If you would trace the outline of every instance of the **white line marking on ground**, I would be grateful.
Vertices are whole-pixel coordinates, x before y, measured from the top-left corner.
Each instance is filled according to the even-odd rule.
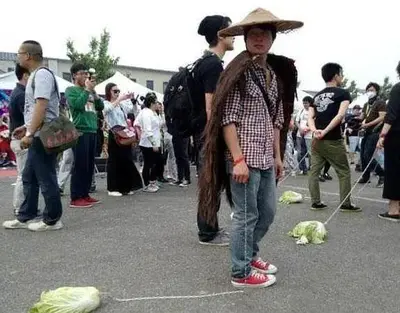
[[[378,203],[382,203],[387,204],[388,202],[388,201],[376,199],[364,197],[354,197],[352,198],[357,199],[369,201]],[[287,188],[299,190],[304,191],[309,191],[309,189],[307,188],[290,185],[281,185],[281,187],[285,187]],[[337,196],[340,196],[339,193],[326,192],[322,191],[321,190],[321,194]]]
[[[196,299],[213,297],[229,295],[241,293],[245,292],[243,291],[233,291],[229,292],[225,292],[209,294],[199,295],[179,296],[170,296],[150,297],[145,297],[126,299],[120,299],[116,298],[115,300],[119,302],[128,302],[137,301],[158,300],[163,300],[184,299]]]

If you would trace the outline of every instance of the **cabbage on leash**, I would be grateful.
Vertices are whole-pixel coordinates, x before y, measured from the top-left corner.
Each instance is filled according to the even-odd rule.
[[[35,304],[29,311],[29,313],[90,313],[97,309],[100,305],[100,291],[93,287],[64,287],[48,291],[41,294],[40,301]]]
[[[298,223],[293,230],[288,233],[292,237],[299,239],[295,242],[302,245],[310,243],[315,244],[321,244],[326,240],[327,236],[327,231],[324,224],[318,221],[306,221]]]
[[[303,196],[299,193],[297,193],[293,191],[285,191],[279,199],[279,202],[284,204],[288,204],[299,203],[303,201]]]

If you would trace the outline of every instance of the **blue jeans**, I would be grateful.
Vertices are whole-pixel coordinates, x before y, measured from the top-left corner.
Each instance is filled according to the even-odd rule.
[[[262,170],[250,168],[249,182],[245,184],[238,183],[231,178],[230,183],[231,184],[232,198],[234,205],[232,210],[234,211],[231,238],[232,272],[232,277],[237,278],[243,278],[248,276],[251,270],[250,263],[254,257],[256,257],[259,251],[259,243],[266,233],[273,222],[276,211],[277,202],[276,197],[276,191],[275,172],[273,167],[267,170]]]
[[[62,217],[62,207],[56,172],[57,154],[49,154],[44,150],[44,146],[39,138],[35,137],[29,149],[25,166],[22,176],[23,188],[24,196],[25,198],[18,213],[17,219],[21,222],[25,222],[33,219],[37,217],[38,211],[39,189],[41,189],[45,204],[45,207],[43,213],[43,222],[49,225],[53,225]]]

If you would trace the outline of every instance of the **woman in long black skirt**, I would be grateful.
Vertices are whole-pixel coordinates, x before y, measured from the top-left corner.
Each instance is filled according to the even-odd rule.
[[[378,143],[378,148],[384,148],[384,164],[385,172],[384,181],[383,198],[389,199],[389,204],[388,211],[379,215],[380,218],[391,221],[400,222],[400,152],[400,83],[396,83],[391,90],[390,97],[387,107],[387,112],[385,117],[383,129],[382,129]],[[399,76],[400,76],[400,61],[396,69]]]
[[[113,127],[118,125],[127,127],[127,114],[133,109],[133,105],[131,101],[125,101],[131,98],[130,94],[120,96],[120,91],[116,84],[110,83],[106,85],[105,95],[106,101],[104,101],[104,116],[110,130],[108,134],[108,150],[107,173],[107,188],[109,196],[120,196],[129,194],[133,194],[134,191],[142,188],[143,186],[141,177],[134,163],[132,147],[130,146],[121,146],[117,144],[114,135],[111,130]]]

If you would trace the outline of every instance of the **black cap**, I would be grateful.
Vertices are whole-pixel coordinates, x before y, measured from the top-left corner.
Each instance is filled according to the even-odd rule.
[[[203,19],[200,24],[198,30],[198,34],[204,36],[205,36],[207,42],[210,43],[216,39],[218,35],[218,31],[227,27],[228,27],[229,23],[231,23],[231,19],[229,17],[225,17],[220,15],[211,15],[213,16],[208,16]]]

